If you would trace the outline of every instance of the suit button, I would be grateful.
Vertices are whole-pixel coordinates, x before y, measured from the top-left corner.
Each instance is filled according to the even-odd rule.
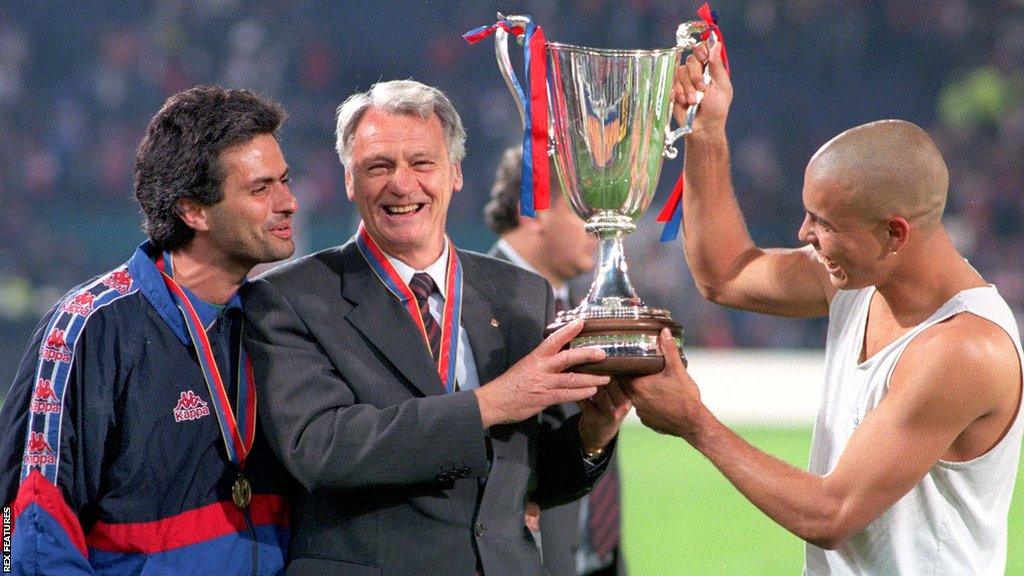
[[[482,537],[484,530],[484,526],[482,522],[477,522],[474,528],[474,533],[477,538]]]

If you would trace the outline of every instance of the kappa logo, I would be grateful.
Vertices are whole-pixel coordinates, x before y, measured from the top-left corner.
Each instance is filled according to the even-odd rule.
[[[176,422],[195,420],[210,415],[208,404],[204,401],[191,390],[181,393],[176,406],[173,410],[174,417]]]
[[[27,448],[24,455],[24,462],[30,466],[39,466],[56,463],[56,455],[42,432],[30,432]]]
[[[40,378],[35,387],[30,410],[35,413],[56,413],[61,411],[61,404],[53,389],[51,380]]]
[[[132,278],[126,269],[112,271],[102,282],[105,285],[117,291],[121,294],[126,294],[131,284]]]
[[[92,311],[95,295],[86,291],[78,294],[72,299],[65,302],[62,307],[63,311],[73,314],[86,315]]]
[[[65,339],[65,331],[57,328],[54,328],[46,339],[45,344],[40,355],[42,359],[57,362],[70,362],[72,358],[70,349],[67,347]]]

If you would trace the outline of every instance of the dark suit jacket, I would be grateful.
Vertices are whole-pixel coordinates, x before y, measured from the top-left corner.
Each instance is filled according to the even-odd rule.
[[[543,510],[540,517],[541,542],[544,568],[548,576],[576,576],[576,553],[581,544],[579,527],[581,511],[581,499]],[[542,420],[559,421],[579,413],[579,408],[573,403],[566,403],[546,409],[542,416]],[[488,255],[506,261],[511,261],[510,257],[496,244],[488,251]],[[624,558],[620,550],[616,557],[616,573],[625,574]],[[613,452],[608,466],[617,466],[617,455]],[[578,303],[574,296],[570,294],[570,305]]]
[[[429,352],[404,307],[379,281],[352,242],[278,267],[248,285],[243,294],[247,319],[246,346],[253,358],[260,402],[259,420],[272,446],[299,484],[294,500],[289,574],[402,575],[472,575],[480,563],[486,576],[541,574],[540,558],[522,519],[528,497],[549,505],[572,500],[586,493],[601,471],[584,469],[575,418],[550,428],[537,418],[484,431],[475,394],[471,390],[445,395]],[[460,251],[464,280],[461,322],[468,334],[481,383],[488,383],[537,346],[554,308],[550,290],[542,278],[481,255]]]

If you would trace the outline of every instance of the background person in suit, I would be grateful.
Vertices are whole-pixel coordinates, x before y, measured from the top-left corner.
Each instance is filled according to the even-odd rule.
[[[603,351],[560,349],[582,326],[571,326],[542,342],[542,332],[554,313],[552,293],[542,278],[495,259],[455,249],[444,231],[452,193],[461,189],[465,134],[458,114],[440,91],[413,81],[381,82],[347,99],[338,110],[337,148],[345,170],[346,192],[364,218],[354,241],[284,265],[254,282],[246,295],[247,337],[264,400],[261,418],[271,444],[299,484],[294,504],[294,531],[289,574],[461,575],[518,576],[542,573],[540,555],[522,520],[527,500],[549,505],[567,502],[587,492],[606,466],[618,428],[630,406],[619,388],[605,377],[562,372],[576,364],[601,359]],[[595,396],[580,415],[553,424],[536,418],[541,410],[555,404]]]
[[[580,297],[571,293],[569,281],[594,269],[597,237],[585,231],[584,222],[575,213],[553,177],[550,209],[538,212],[536,218],[521,218],[519,212],[522,151],[519,146],[506,149],[496,172],[490,200],[483,211],[487,225],[500,238],[488,254],[542,275],[552,285],[557,310],[570,309],[580,301]],[[534,502],[528,506],[527,526],[536,522],[534,515],[539,515],[539,525],[534,526],[541,533],[543,566],[551,576],[594,576],[626,574],[625,563],[620,546],[620,496],[617,458],[613,455],[607,473],[599,480],[591,494],[576,501],[541,511]],[[576,403],[565,403],[546,409],[541,418],[564,418],[580,412]]]

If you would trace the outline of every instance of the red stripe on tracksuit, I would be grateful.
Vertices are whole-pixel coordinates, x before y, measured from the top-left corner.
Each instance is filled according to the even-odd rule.
[[[48,480],[37,470],[33,470],[21,483],[12,507],[12,534],[18,518],[26,508],[33,504],[38,506],[55,520],[65,532],[72,544],[87,558],[86,540],[77,516],[67,504],[62,493],[59,488]]]
[[[156,521],[148,522],[111,524],[99,522],[90,531],[87,541],[90,548],[111,552],[152,554],[207,541],[237,532],[244,532],[247,528],[246,520],[242,510],[230,502],[219,502]],[[269,525],[288,526],[289,520],[288,504],[283,497],[275,495],[253,495],[248,511],[253,526]]]
[[[231,502],[220,502],[185,512],[175,516],[152,522],[110,524],[97,521],[86,538],[76,515],[67,504],[59,488],[50,482],[37,471],[33,471],[22,483],[12,507],[12,531],[16,529],[18,519],[29,506],[35,504],[52,517],[62,528],[73,545],[87,559],[87,547],[110,552],[151,554],[199,543],[246,530],[246,520],[242,511]],[[289,509],[287,501],[279,495],[254,495],[248,510],[253,526],[272,525],[287,527],[289,523]]]

